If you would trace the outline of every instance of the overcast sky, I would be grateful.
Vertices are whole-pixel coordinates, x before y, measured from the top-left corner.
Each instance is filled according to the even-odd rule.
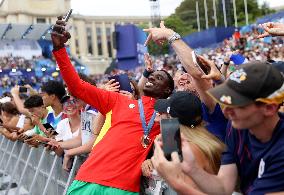
[[[71,5],[74,10],[74,13],[79,13],[84,15],[105,16],[150,16],[150,5],[149,0],[71,0]],[[181,0],[160,0],[160,5],[161,15],[165,16],[169,15],[174,12],[175,8],[183,1]],[[273,7],[277,6],[284,5],[284,0],[266,0],[272,6]],[[265,1],[263,0],[257,0],[261,3]]]

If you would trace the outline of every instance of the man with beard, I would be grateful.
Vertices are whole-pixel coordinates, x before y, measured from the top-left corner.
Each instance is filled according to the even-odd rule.
[[[65,24],[60,17],[53,29],[52,38],[54,49],[53,53],[58,64],[63,78],[67,85],[69,90],[73,95],[99,110],[100,113],[105,114],[111,112],[111,126],[104,137],[93,149],[89,157],[81,167],[73,183],[69,189],[68,194],[138,194],[140,185],[141,167],[142,162],[146,159],[155,138],[160,132],[159,124],[154,122],[155,115],[154,106],[156,99],[163,98],[167,98],[172,92],[174,88],[174,82],[171,76],[165,71],[157,71],[151,74],[143,89],[144,95],[140,100],[133,100],[120,94],[99,89],[80,79],[70,61],[64,45],[70,37],[69,33],[65,31]]]

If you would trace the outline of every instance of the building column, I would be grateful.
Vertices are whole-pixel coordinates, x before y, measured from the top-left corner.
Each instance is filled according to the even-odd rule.
[[[82,21],[78,21],[77,24],[78,36],[79,34],[78,38],[79,42],[79,52],[81,56],[86,56],[87,54],[87,39],[86,26],[85,22],[81,20]]]
[[[108,54],[107,43],[106,28],[105,22],[102,22],[102,29],[101,27],[102,33],[102,43],[103,57],[108,58]]]
[[[69,43],[71,54],[76,56],[76,52],[75,37],[76,39],[75,30],[75,25],[73,19],[69,19],[71,20],[69,21],[72,26],[72,28],[70,32],[71,36],[71,38],[69,42]]]
[[[115,58],[116,58],[116,52],[117,52],[115,48],[113,46],[113,39],[112,35],[113,37],[113,33],[111,36],[112,38],[111,43],[112,41],[112,57]],[[112,22],[111,25],[111,33],[115,32],[115,22]]]
[[[92,37],[93,51],[93,55],[96,57],[98,57],[98,47],[97,43],[98,45],[97,38],[96,26],[95,22],[92,22]]]

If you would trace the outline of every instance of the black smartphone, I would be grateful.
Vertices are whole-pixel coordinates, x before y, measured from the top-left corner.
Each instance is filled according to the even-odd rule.
[[[127,91],[131,93],[133,93],[133,91],[131,87],[129,78],[127,74],[118,74],[120,75],[116,75],[108,77],[109,80],[113,79],[116,81],[114,82],[119,82],[120,87],[119,90],[122,90]]]
[[[23,86],[20,86],[19,88],[19,92],[22,93],[27,93],[27,88]]]
[[[73,9],[70,9],[64,17],[63,20],[64,22],[68,22],[69,19],[72,13]]]
[[[192,58],[194,63],[200,70],[202,72],[207,75],[209,74],[210,70],[210,69],[201,63],[196,54],[193,50],[192,52]]]
[[[44,126],[46,130],[49,130],[53,132],[53,135],[57,135],[58,134],[55,130],[53,126],[49,123],[46,123],[42,125]]]
[[[180,130],[180,125],[178,119],[174,118],[172,119],[162,119],[160,122],[160,126],[162,135],[163,149],[166,159],[171,160],[171,153],[175,151],[179,154],[181,161],[182,159],[181,141]]]

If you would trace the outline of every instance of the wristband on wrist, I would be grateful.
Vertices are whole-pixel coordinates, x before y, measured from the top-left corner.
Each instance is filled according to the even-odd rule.
[[[143,73],[143,76],[146,78],[148,78],[152,72],[148,71],[147,70],[146,68]]]

